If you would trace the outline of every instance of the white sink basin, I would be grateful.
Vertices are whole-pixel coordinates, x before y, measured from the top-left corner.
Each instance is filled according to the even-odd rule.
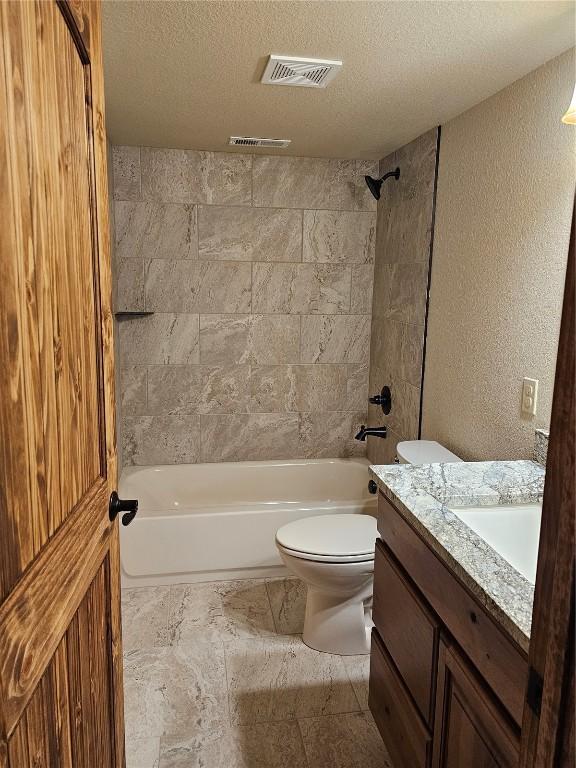
[[[490,506],[450,507],[448,508],[505,559],[531,583],[535,583],[541,519],[541,503]]]

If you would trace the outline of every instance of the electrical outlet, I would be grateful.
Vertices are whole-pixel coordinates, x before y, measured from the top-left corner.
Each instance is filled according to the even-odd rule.
[[[526,416],[536,416],[538,389],[539,380],[528,378],[524,378],[522,386],[521,403],[521,413]]]

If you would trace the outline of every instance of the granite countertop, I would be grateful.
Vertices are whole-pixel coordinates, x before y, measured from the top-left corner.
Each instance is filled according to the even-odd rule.
[[[418,532],[427,543],[478,599],[498,624],[527,652],[529,647],[534,591],[534,586],[487,543],[446,507],[540,502],[543,494],[545,469],[535,461],[515,461],[468,462],[419,465],[387,465],[370,467],[370,472],[382,492]]]

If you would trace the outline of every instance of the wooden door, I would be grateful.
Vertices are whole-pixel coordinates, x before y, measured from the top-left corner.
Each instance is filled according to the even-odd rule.
[[[530,670],[523,717],[521,761],[522,768],[573,768],[576,763],[576,714],[575,671],[576,635],[575,625],[576,563],[575,520],[576,516],[576,205],[573,213],[557,360],[538,558],[529,660]]]
[[[516,768],[519,756],[519,738],[504,712],[499,708],[490,692],[480,680],[472,668],[458,652],[442,643],[441,647],[435,728],[433,768]]]
[[[107,207],[107,186],[99,7],[97,3],[39,1],[0,2],[0,316],[0,767],[7,768],[41,767],[106,768],[124,765],[117,523],[111,524],[108,513],[109,496],[116,483],[111,300]]]

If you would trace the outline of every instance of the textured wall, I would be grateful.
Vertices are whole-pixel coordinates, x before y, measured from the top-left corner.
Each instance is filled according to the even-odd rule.
[[[369,406],[369,422],[371,426],[388,425],[388,438],[368,438],[368,455],[373,463],[388,463],[394,460],[397,441],[418,438],[423,348],[437,146],[437,129],[428,132],[380,161],[381,175],[400,166],[400,180],[389,179],[384,184],[377,214],[377,236],[371,340],[370,391],[372,395],[388,384],[392,392],[392,411],[385,417],[379,406]]]
[[[574,83],[574,49],[538,69],[442,127],[423,413],[423,437],[439,440],[465,459],[531,458],[535,428],[549,423],[562,295],[575,179],[575,129],[559,121],[569,102]],[[520,412],[520,383],[524,376],[540,379],[540,401],[536,419],[522,419]]]
[[[123,451],[125,464],[152,464],[301,457],[334,457],[362,453],[363,446],[352,438],[366,414],[371,302],[376,221],[375,202],[364,187],[363,174],[378,171],[375,163],[127,147],[114,148],[115,245],[118,275],[116,310],[154,311],[153,316],[121,320],[119,330]]]

